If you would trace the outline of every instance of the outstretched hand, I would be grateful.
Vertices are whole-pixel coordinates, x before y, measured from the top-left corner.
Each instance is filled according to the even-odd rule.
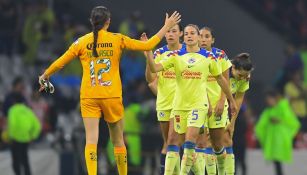
[[[148,41],[148,38],[145,32],[141,34],[140,40],[146,42],[144,41]],[[149,55],[149,51],[144,51],[144,54],[147,59],[149,57],[148,53]]]
[[[166,27],[171,28],[177,24],[181,21],[181,15],[176,11],[170,16],[169,17],[168,13],[166,13],[165,22],[165,26],[168,26]]]

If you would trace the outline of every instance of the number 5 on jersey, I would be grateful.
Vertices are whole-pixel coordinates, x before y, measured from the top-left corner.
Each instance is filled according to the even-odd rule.
[[[103,86],[109,86],[113,83],[110,81],[103,81],[103,77],[102,74],[110,71],[111,65],[110,59],[104,58],[105,59],[92,60],[90,63],[90,72],[91,84],[92,86],[96,86],[96,82],[95,69],[95,64],[104,64],[107,66],[104,68],[99,69],[97,73],[98,85]]]
[[[197,120],[198,118],[198,110],[193,110],[192,112],[192,116],[193,116],[192,120]]]

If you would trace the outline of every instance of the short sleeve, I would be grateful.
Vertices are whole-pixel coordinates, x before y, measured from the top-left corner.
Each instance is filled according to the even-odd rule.
[[[216,58],[212,57],[211,57],[207,59],[210,59],[209,70],[209,71],[213,76],[217,76],[221,74],[222,74],[221,66],[218,64],[218,60]]]
[[[249,88],[249,81],[245,80],[247,81],[242,81],[241,85],[238,87],[237,91],[242,93],[246,92]]]
[[[178,55],[173,55],[169,56],[169,58],[165,60],[160,62],[162,65],[164,70],[166,70],[172,67],[174,67],[176,59],[177,56],[178,58]]]
[[[232,65],[231,61],[227,58],[228,59],[223,59],[219,60],[221,61],[221,66],[222,72],[224,72],[229,69]]]

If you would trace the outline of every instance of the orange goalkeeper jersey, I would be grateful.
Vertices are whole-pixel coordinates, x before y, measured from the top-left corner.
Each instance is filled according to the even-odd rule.
[[[160,41],[159,37],[154,36],[146,42],[135,40],[121,34],[108,32],[104,30],[100,30],[98,34],[97,47],[98,57],[94,57],[92,53],[93,43],[93,33],[86,34],[73,43],[70,47],[62,56],[52,63],[50,67],[45,71],[45,75],[48,77],[63,67],[73,59],[79,56],[83,69],[83,73],[80,94],[80,98],[103,98],[122,97],[122,88],[119,70],[119,64],[121,55],[123,49],[136,50],[152,50]]]

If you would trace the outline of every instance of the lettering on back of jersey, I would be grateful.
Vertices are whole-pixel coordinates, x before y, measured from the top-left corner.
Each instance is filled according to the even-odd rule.
[[[113,47],[112,44],[113,43],[98,43],[96,44],[97,46],[96,47],[97,49],[102,48],[108,48]],[[94,45],[93,43],[88,43],[90,44],[87,44],[86,48],[89,50],[92,50]]]

